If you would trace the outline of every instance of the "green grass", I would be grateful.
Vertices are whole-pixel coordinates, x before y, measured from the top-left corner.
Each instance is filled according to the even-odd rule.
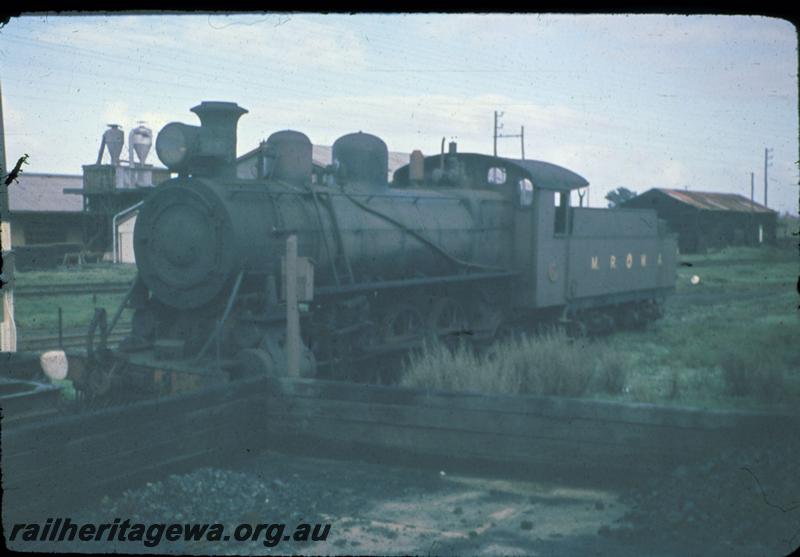
[[[767,298],[749,299],[706,306],[674,307],[646,333],[617,333],[608,340],[610,348],[628,356],[631,371],[625,393],[627,399],[644,402],[672,403],[706,407],[771,408],[793,405],[800,401],[800,351],[797,341],[800,336],[800,319],[796,313],[798,300],[795,294],[787,292]]]
[[[58,330],[58,308],[62,307],[63,330],[83,329],[88,326],[93,316],[95,307],[106,307],[109,321],[124,298],[124,293],[119,294],[77,295],[43,296],[31,297],[15,297],[15,316],[19,335],[36,334],[56,334]],[[130,322],[130,311],[126,310],[121,318],[120,324]]]
[[[456,350],[434,346],[412,356],[407,363],[403,383],[410,386],[489,392],[550,394],[718,409],[793,410],[800,400],[800,318],[797,311],[800,300],[795,290],[799,265],[786,250],[737,248],[711,254],[704,259],[695,256],[695,262],[759,260],[754,262],[679,268],[677,291],[697,293],[735,292],[742,295],[711,304],[670,304],[664,317],[642,332],[619,332],[599,341],[571,341],[559,333],[494,347],[492,356],[478,355],[462,347]],[[688,283],[693,273],[702,277],[699,286]]]
[[[726,261],[731,262],[749,260],[755,260],[768,262],[791,261],[797,261],[797,250],[788,249],[769,246],[755,247],[737,246],[709,250],[706,254],[680,254],[677,260],[694,263]]]
[[[86,294],[25,296],[15,296],[15,318],[19,336],[32,335],[57,334],[58,328],[58,308],[62,307],[63,325],[64,331],[87,328],[94,314],[94,307],[105,307],[109,314],[109,320],[124,298],[124,293],[104,293],[95,295]],[[49,271],[16,272],[15,279],[17,288],[32,287],[44,287],[63,284],[75,284],[132,281],[136,272],[134,265],[98,265],[80,268]],[[121,324],[130,321],[130,312],[126,311],[121,318]]]
[[[676,287],[679,292],[702,292],[708,290],[752,290],[760,288],[780,288],[793,289],[800,273],[800,257],[796,250],[771,247],[754,248],[750,247],[733,247],[722,249],[702,255],[680,255],[679,261],[693,264],[690,266],[678,266]],[[691,278],[696,275],[699,279],[699,284],[691,285]]]
[[[69,268],[65,268],[49,271],[32,271],[15,273],[16,287],[39,287],[57,284],[71,284],[132,281],[136,274],[136,268],[132,265],[113,265],[108,264]]]

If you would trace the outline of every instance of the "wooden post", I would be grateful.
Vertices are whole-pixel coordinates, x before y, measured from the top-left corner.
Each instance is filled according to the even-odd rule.
[[[12,248],[11,241],[11,225],[9,217],[8,187],[3,183],[8,173],[5,150],[5,140],[3,118],[2,91],[0,88],[0,175],[3,179],[0,183],[0,249],[2,249],[3,265],[3,278],[6,282],[0,294],[0,351],[17,352],[17,333],[14,318],[14,259],[12,254],[8,253]]]
[[[296,235],[289,235],[286,244],[286,271],[284,279],[286,283],[286,301],[287,319],[286,340],[287,362],[287,372],[289,377],[299,377],[300,341],[300,330],[297,293],[297,239]]]

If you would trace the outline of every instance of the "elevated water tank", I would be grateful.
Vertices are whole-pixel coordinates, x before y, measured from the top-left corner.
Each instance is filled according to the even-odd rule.
[[[347,182],[359,182],[385,186],[388,182],[388,149],[384,141],[378,137],[367,133],[359,132],[345,135],[335,141],[332,148],[332,156],[334,165],[338,167],[337,174]]]

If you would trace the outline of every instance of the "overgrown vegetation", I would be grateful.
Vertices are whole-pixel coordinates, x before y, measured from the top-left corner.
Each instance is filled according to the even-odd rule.
[[[499,343],[488,350],[479,353],[466,344],[450,347],[440,343],[426,345],[422,350],[411,353],[407,361],[402,383],[406,385],[445,390],[553,395],[575,397],[599,390],[610,394],[622,392],[628,367],[622,354],[611,351],[605,343],[584,339],[569,339],[562,330],[552,330],[537,336],[522,336]]]
[[[403,384],[440,389],[578,396],[708,408],[793,409],[800,400],[800,322],[797,291],[798,262],[790,250],[735,248],[709,254],[705,261],[721,263],[679,268],[679,291],[701,294],[691,298],[676,297],[668,304],[666,315],[644,332],[618,332],[601,341],[570,341],[560,332],[504,344],[481,356],[464,347],[453,349],[434,345],[408,359]],[[693,287],[688,279],[694,274],[701,276],[701,284]]]

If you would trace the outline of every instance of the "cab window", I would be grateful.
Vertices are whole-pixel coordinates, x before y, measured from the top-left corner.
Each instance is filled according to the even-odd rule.
[[[526,207],[531,205],[533,201],[533,183],[527,178],[522,178],[518,183],[519,202],[520,206]]]
[[[501,167],[492,167],[488,169],[487,178],[487,182],[491,185],[502,185],[506,183],[507,177],[505,168]]]

